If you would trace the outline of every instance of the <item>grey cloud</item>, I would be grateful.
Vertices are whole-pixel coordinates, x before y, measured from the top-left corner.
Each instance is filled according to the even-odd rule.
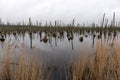
[[[120,7],[119,2],[120,4],[120,1],[118,0],[0,0],[0,17],[4,19],[5,20],[7,19],[11,21],[12,22],[14,22],[22,20],[28,21],[27,20],[30,16],[34,22],[36,20],[42,20],[44,21],[49,20],[47,21],[53,20],[51,21],[57,20],[61,20],[65,22],[70,22],[74,17],[76,20],[76,22],[82,22],[80,23],[87,22],[95,22],[100,23],[102,18],[103,13],[106,13],[106,17],[109,17],[107,18],[112,19],[112,16],[113,12],[116,12],[116,20],[119,21]]]

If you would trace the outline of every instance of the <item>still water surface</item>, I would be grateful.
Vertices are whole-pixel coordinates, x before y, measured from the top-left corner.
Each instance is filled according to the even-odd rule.
[[[61,80],[65,78],[64,73],[65,75],[65,69],[64,71],[66,65],[71,61],[71,56],[74,61],[76,58],[78,53],[85,53],[90,54],[95,52],[96,51],[97,41],[101,42],[102,45],[104,45],[106,44],[111,47],[114,45],[114,41],[119,41],[119,33],[118,31],[116,35],[113,33],[106,33],[88,32],[83,33],[77,32],[67,32],[63,31],[65,32],[51,32],[53,33],[47,32],[22,32],[16,33],[18,32],[13,32],[6,34],[1,34],[0,37],[0,52],[1,52],[0,56],[0,60],[2,60],[4,53],[6,49],[6,47],[10,45],[13,52],[15,51],[18,53],[23,53],[21,52],[28,53],[28,55],[33,55],[37,57],[35,58],[42,58],[41,60],[43,61],[44,65],[44,66],[51,65],[57,65],[61,66],[60,70],[56,71],[51,70],[52,76],[51,74],[51,79],[54,80],[56,80],[56,76],[57,76],[57,80],[59,79]],[[60,72],[62,72],[63,76],[62,78],[58,75],[60,75]],[[58,78],[59,77],[61,78]]]

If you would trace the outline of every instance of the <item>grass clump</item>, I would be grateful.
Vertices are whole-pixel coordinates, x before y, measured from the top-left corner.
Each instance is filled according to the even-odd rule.
[[[16,56],[16,54],[12,54],[9,47],[8,49],[7,47],[6,52],[4,55],[3,62],[1,63],[0,70],[1,68],[0,73],[0,80],[43,80],[43,78],[42,65],[39,63],[38,63],[36,58],[32,56],[25,55],[25,53],[20,53],[19,56]]]
[[[90,55],[86,54],[82,54],[82,55],[80,54],[77,59],[77,61],[73,66],[73,80],[120,80],[120,46],[116,45],[114,47],[110,48],[104,46],[99,43],[97,45],[97,49],[95,53],[95,54]]]

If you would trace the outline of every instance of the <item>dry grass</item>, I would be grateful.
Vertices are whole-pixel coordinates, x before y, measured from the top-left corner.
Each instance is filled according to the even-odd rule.
[[[78,59],[76,63],[74,64],[73,69],[73,80],[120,80],[120,46],[117,45],[117,44],[112,48],[108,48],[107,46],[103,45],[102,46],[100,42],[98,42],[97,47],[96,53],[91,55],[83,54],[78,55]]]
[[[97,44],[97,49],[95,53],[93,54],[78,54],[78,56],[77,60],[75,64],[71,64],[67,67],[70,69],[65,71],[69,71],[66,73],[69,73],[69,76],[66,75],[66,77],[71,77],[66,79],[69,80],[120,80],[120,46],[116,44],[118,44],[117,42],[112,48],[105,45],[101,45],[101,44],[99,41]],[[16,54],[12,54],[11,52],[11,48],[9,47],[8,47],[4,56],[3,63],[0,64],[0,80],[43,80],[44,76],[43,75],[42,65],[39,63],[38,62],[35,56],[30,56],[23,53],[25,52],[21,52],[16,58]]]
[[[19,56],[17,60],[16,57],[16,55],[11,53],[10,48],[7,48],[6,53],[5,53],[3,61],[0,66],[1,71],[0,74],[0,80],[43,80],[42,66],[41,64],[37,62],[36,58],[32,56],[25,55],[25,53],[23,54],[22,52]]]

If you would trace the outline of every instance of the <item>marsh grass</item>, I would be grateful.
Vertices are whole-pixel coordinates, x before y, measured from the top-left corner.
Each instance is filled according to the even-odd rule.
[[[71,58],[75,55],[71,55],[70,58],[70,60],[67,66],[66,71],[67,71],[65,75],[66,79],[67,80],[120,80],[120,48],[119,43],[116,42],[114,46],[110,47],[109,48],[107,44],[102,46],[101,41],[98,40],[97,44],[97,48],[95,52],[96,53],[89,53],[91,54],[85,53],[84,52],[79,54],[78,54],[76,59]],[[46,77],[42,74],[44,73],[43,70],[42,63],[37,61],[36,56],[26,54],[22,49],[18,56],[18,54],[13,53],[13,52],[9,45],[7,49],[6,47],[6,51],[3,58],[3,62],[0,65],[0,80],[45,80],[44,77]],[[48,80],[50,80],[49,77]],[[45,73],[48,74],[50,73]]]
[[[4,56],[3,61],[1,64],[0,69],[1,69],[0,74],[0,80],[43,80],[42,66],[41,63],[38,63],[36,58],[33,56],[29,56],[24,53],[21,52],[19,55],[18,59],[17,60],[16,54],[11,53],[10,48],[8,48],[7,47],[6,52]]]
[[[98,42],[97,45],[97,49],[95,53],[91,55],[83,54],[78,55],[77,62],[74,64],[73,69],[73,80],[120,80],[120,46],[116,44],[114,47],[110,48],[108,48],[108,47],[104,45],[104,46],[100,44],[102,43]]]

